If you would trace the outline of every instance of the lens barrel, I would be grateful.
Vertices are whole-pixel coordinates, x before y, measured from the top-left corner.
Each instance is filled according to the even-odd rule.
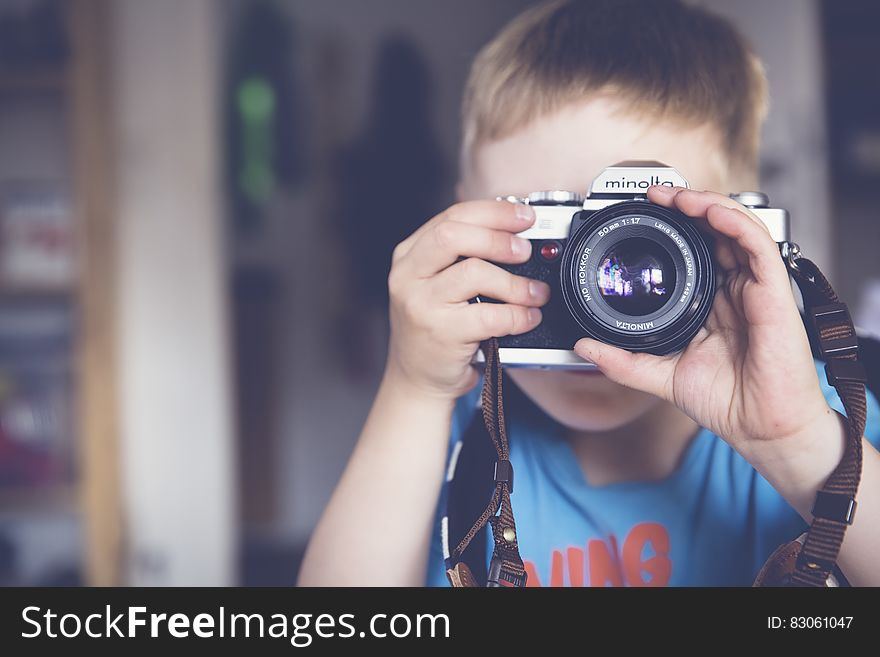
[[[704,323],[713,303],[715,288],[715,269],[711,254],[711,236],[696,227],[695,221],[679,212],[645,201],[623,201],[594,212],[582,211],[575,218],[570,236],[563,252],[560,270],[560,286],[567,309],[578,324],[589,337],[632,351],[662,355],[678,351],[686,346]]]

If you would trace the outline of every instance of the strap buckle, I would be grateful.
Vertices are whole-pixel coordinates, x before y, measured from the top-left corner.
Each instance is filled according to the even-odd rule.
[[[796,568],[800,570],[804,570],[808,572],[818,572],[831,573],[834,569],[836,565],[835,561],[815,556],[816,555],[809,556],[801,549],[796,560]]]
[[[506,459],[495,461],[494,478],[495,484],[503,483],[507,483],[509,493],[513,493],[514,474],[512,465],[510,461]]]
[[[506,568],[502,559],[497,553],[493,555],[489,565],[487,583],[487,587],[525,587],[527,580],[527,574],[524,570],[521,574],[515,573]]]
[[[818,517],[832,521],[849,525],[853,523],[855,513],[857,505],[855,498],[845,493],[838,493],[823,491],[819,491],[816,496],[812,510],[812,516]]]
[[[867,381],[867,375],[863,364],[856,360],[835,358],[828,361],[825,366],[826,379],[830,385],[835,387],[842,382],[852,382],[865,384]]]
[[[823,360],[849,355],[857,353],[858,347],[858,339],[854,331],[851,316],[845,303],[837,302],[810,308],[810,317],[812,326]],[[827,328],[844,327],[849,328],[848,334],[833,338],[823,338],[823,333]]]

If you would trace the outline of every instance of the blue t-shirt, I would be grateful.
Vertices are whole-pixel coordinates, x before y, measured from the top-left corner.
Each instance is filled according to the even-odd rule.
[[[687,448],[676,470],[666,479],[650,482],[625,482],[595,487],[588,483],[561,428],[541,413],[506,407],[511,460],[516,474],[513,500],[521,555],[526,565],[529,586],[748,586],[774,549],[805,531],[808,525],[774,488],[739,454],[709,430],[703,428]],[[429,586],[448,586],[445,570],[441,528],[446,494],[445,483],[438,506],[426,581]],[[449,451],[451,460],[455,457],[461,437],[477,408],[480,386],[457,402]],[[880,445],[880,406],[869,393],[866,437],[874,446]],[[844,411],[835,390],[826,384],[823,368],[818,373],[831,408]],[[492,551],[487,545],[487,561]]]

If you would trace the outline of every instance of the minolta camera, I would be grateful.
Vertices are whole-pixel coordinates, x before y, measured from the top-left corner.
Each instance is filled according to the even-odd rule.
[[[623,162],[605,169],[593,182],[587,196],[565,191],[534,192],[525,198],[508,197],[510,201],[532,205],[537,217],[533,226],[519,235],[533,242],[530,261],[517,265],[498,265],[513,273],[549,283],[552,297],[543,310],[543,322],[529,333],[499,338],[501,363],[510,367],[555,368],[592,368],[571,350],[581,337],[589,337],[632,351],[663,355],[683,349],[704,323],[713,303],[716,281],[712,237],[703,227],[703,222],[649,202],[644,194],[651,185],[688,187],[687,181],[673,168],[657,162]],[[789,241],[788,211],[769,207],[769,198],[761,192],[745,192],[730,196],[761,218],[778,244]],[[492,299],[478,297],[475,301],[493,303]]]

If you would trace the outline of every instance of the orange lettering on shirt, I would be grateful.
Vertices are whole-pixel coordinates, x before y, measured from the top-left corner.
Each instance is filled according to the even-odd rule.
[[[552,550],[549,586],[556,587],[564,586],[565,561],[567,562],[568,584],[579,588],[585,585],[585,567],[589,572],[589,586],[595,587],[610,586],[623,586],[625,582],[632,586],[645,586],[656,587],[668,585],[671,576],[670,541],[666,528],[658,523],[645,522],[635,525],[626,536],[621,551],[614,535],[609,535],[607,540],[593,539],[588,541],[586,552],[581,548],[567,547],[564,558],[561,550]],[[527,587],[543,587],[534,562],[524,559],[524,567],[527,574]],[[643,559],[644,551],[650,545],[654,555]]]
[[[550,584],[551,587],[560,587],[564,586],[563,581],[563,558],[562,553],[558,550],[553,550],[552,554]]]
[[[568,547],[566,556],[568,564],[569,582],[570,586],[575,587],[584,587],[584,561],[585,555],[583,549],[575,547]]]
[[[558,550],[553,550],[551,557],[550,587],[563,587],[563,560],[562,553]],[[524,568],[527,575],[526,587],[541,587],[543,586],[539,578],[536,567],[532,561],[528,560],[523,560]]]
[[[641,523],[636,525],[630,530],[624,542],[622,552],[623,569],[627,582],[632,586],[643,586],[658,587],[668,585],[671,573],[671,561],[669,557],[669,536],[665,527],[657,523]],[[642,559],[645,547],[650,544],[655,554],[647,559]],[[649,575],[646,579],[643,574]]]
[[[603,540],[593,539],[587,543],[589,560],[590,587],[617,586],[623,586],[623,577],[615,557]],[[610,537],[614,546],[615,542],[614,536]]]
[[[526,587],[542,587],[537,571],[533,562],[529,560],[524,560],[524,568],[527,575]]]

